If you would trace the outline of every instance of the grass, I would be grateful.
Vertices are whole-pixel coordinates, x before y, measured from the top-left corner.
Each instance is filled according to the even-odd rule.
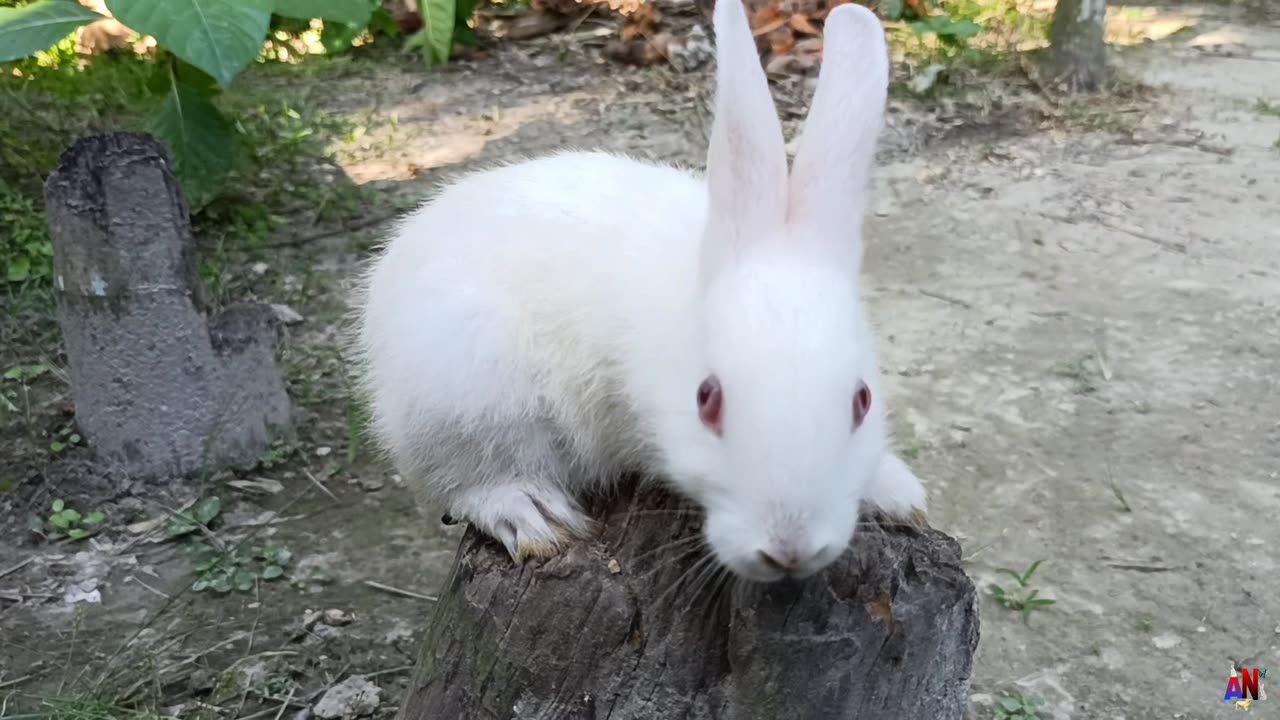
[[[1002,694],[995,702],[995,707],[993,716],[995,720],[1038,720],[1038,708],[1043,704],[1043,700],[1038,696],[1018,690],[1010,690]]]
[[[997,568],[997,572],[1009,575],[1014,581],[1015,585],[1007,589],[995,583],[990,584],[989,589],[994,599],[1002,606],[1020,612],[1024,623],[1029,625],[1032,612],[1053,606],[1057,600],[1038,597],[1039,590],[1030,586],[1033,576],[1043,561],[1037,560],[1021,573],[1007,568]]]
[[[1095,393],[1099,388],[1098,382],[1102,377],[1102,373],[1097,364],[1096,356],[1092,353],[1083,353],[1060,364],[1055,370],[1055,374],[1072,381],[1072,393],[1079,395],[1085,395]]]

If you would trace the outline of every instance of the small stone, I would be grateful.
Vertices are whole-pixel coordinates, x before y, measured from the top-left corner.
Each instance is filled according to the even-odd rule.
[[[287,326],[299,324],[304,321],[304,317],[290,306],[276,303],[278,304],[271,304],[270,307],[278,321]]]
[[[258,262],[251,265],[251,270],[255,275],[262,276],[269,270],[269,265],[264,262]]]
[[[365,676],[355,675],[328,689],[318,702],[312,708],[314,717],[324,720],[350,720],[372,714],[379,707],[381,688],[367,680]]]
[[[332,453],[332,448],[328,446],[323,446],[315,448],[314,454],[318,457],[323,457],[327,456]]]
[[[356,482],[361,488],[367,492],[375,492],[382,489],[384,487],[384,483],[380,480],[376,479],[358,478]]]
[[[615,575],[621,573],[621,567],[619,563],[615,558],[611,558],[608,562],[607,566],[611,574]]]
[[[353,615],[343,610],[334,608],[325,610],[323,614],[323,619],[325,624],[336,627],[348,625],[352,623],[355,619]]]

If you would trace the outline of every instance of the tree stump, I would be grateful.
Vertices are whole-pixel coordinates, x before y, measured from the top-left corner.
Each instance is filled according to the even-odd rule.
[[[290,405],[276,355],[281,324],[271,306],[232,304],[210,318],[206,310],[186,203],[163,145],[146,135],[121,133],[83,138],[66,151],[45,184],[46,210],[54,252],[53,271],[77,425],[101,461],[135,479],[167,478],[226,467],[248,467],[257,463],[273,437],[289,433]]]
[[[1049,83],[1064,87],[1072,92],[1094,92],[1102,86],[1106,77],[1106,45],[1105,38],[1106,0],[1058,0],[1052,23],[1050,48],[1046,61],[1046,78]]]
[[[791,718],[798,720],[959,720],[963,716],[979,626],[977,592],[961,567],[959,543],[940,532],[866,516],[851,550],[825,571],[802,582],[736,586],[706,558],[700,537],[701,511],[653,487],[595,504],[603,528],[597,539],[572,545],[561,557],[516,567],[500,545],[467,528],[450,577],[430,619],[410,692],[398,720],[498,720],[551,717],[584,720]]]

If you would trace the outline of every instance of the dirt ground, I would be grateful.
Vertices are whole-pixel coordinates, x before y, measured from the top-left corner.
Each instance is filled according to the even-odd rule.
[[[1230,661],[1280,670],[1280,169],[1280,19],[1237,14],[1219,5],[1112,9],[1115,34],[1181,31],[1116,52],[1118,68],[1154,91],[1104,99],[1087,113],[1010,95],[931,111],[896,101],[874,183],[866,282],[890,382],[897,443],[928,485],[932,524],[962,539],[967,569],[982,591],[982,636],[972,687],[971,717],[991,718],[993,697],[1011,688],[1040,696],[1048,718],[1216,718],[1240,712],[1221,700]],[[181,546],[113,525],[82,544],[36,542],[16,520],[0,536],[0,697],[12,702],[86,693],[84,680],[152,656],[148,669],[166,697],[188,695],[241,708],[239,717],[276,717],[277,707],[306,708],[337,680],[360,674],[382,688],[380,716],[393,714],[415,655],[418,630],[452,561],[458,530],[422,522],[398,479],[366,449],[352,450],[344,411],[327,408],[322,394],[303,406],[300,456],[240,478],[264,482],[265,494],[207,484],[227,500],[219,532],[224,541],[281,542],[294,552],[287,580],[224,596],[189,591],[192,563]],[[428,78],[408,66],[358,71],[331,83],[322,100],[333,111],[374,120],[344,169],[352,179],[418,198],[449,172],[564,146],[602,147],[695,166],[702,163],[708,76],[660,69],[622,72],[544,47],[506,49],[496,64],[463,64]],[[354,259],[349,237],[319,240],[321,292],[291,299],[308,320],[289,339],[292,365],[323,388],[344,381],[333,341]],[[145,520],[196,496],[197,488],[171,488],[165,497],[106,497],[90,483],[66,481],[87,496],[71,501],[109,503],[114,517]],[[1024,620],[985,589],[1042,559],[1030,584],[1056,603]],[[788,132],[794,132],[808,95],[801,82],[777,88]],[[1280,694],[1249,709],[1257,717],[1280,717]],[[68,459],[64,478],[88,473]],[[309,612],[342,610],[317,623]]]

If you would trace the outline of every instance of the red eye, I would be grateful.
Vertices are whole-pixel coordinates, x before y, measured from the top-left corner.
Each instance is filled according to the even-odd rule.
[[[870,391],[865,384],[859,383],[858,389],[855,393],[853,400],[853,430],[858,429],[864,420],[871,404],[871,395]]]
[[[702,423],[717,434],[721,433],[722,390],[719,381],[715,376],[711,375],[700,384],[697,393],[697,400],[699,415]]]

